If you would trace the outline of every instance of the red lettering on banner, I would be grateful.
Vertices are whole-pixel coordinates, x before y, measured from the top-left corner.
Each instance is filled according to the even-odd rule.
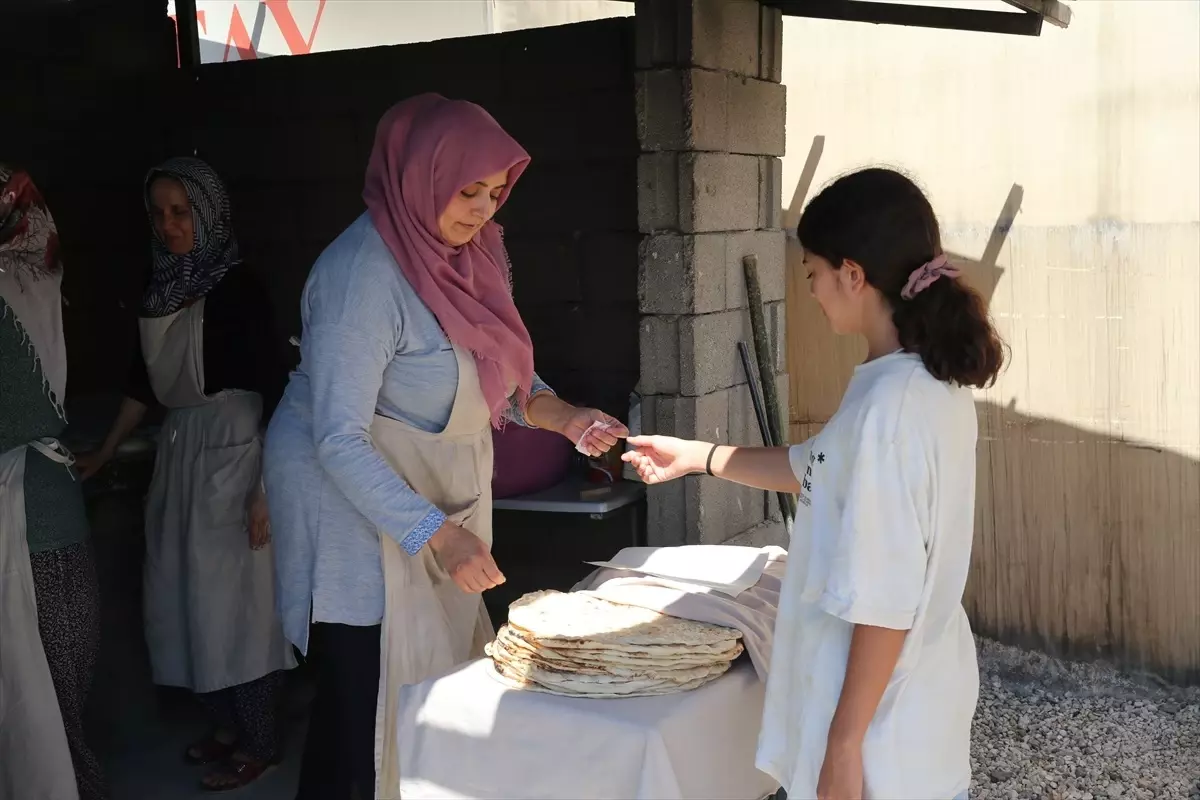
[[[289,4],[290,0],[260,0],[275,20],[291,55],[302,55],[311,53],[313,44],[328,0],[319,0],[316,14],[311,31],[306,39],[301,31]],[[258,58],[253,41],[236,2],[233,8],[222,61],[229,61],[231,47],[236,49],[239,60],[249,60]],[[197,10],[197,20],[202,31],[207,34],[206,11]],[[172,22],[176,22],[175,16],[171,15]],[[176,23],[176,32],[178,37],[178,27]]]
[[[236,4],[233,9],[228,35],[226,40],[223,61],[228,62],[231,44],[235,46],[240,60],[247,60],[256,59],[257,57],[251,38],[243,22]]]
[[[289,0],[263,0],[264,4],[272,13],[288,47],[291,55],[309,54],[319,26],[327,0],[320,0],[312,28],[309,36],[306,41],[302,34],[292,12],[289,8]]]

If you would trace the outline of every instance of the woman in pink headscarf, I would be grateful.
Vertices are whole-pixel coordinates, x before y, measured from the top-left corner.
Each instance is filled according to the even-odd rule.
[[[378,691],[417,681],[480,653],[491,632],[480,594],[505,580],[491,556],[491,430],[509,422],[557,431],[595,456],[610,449],[626,431],[617,421],[597,410],[576,408],[562,401],[535,375],[532,342],[511,297],[508,260],[499,226],[491,220],[531,161],[527,153],[478,105],[424,94],[396,105],[380,121],[363,191],[367,209],[318,259],[303,290],[301,360],[269,429],[264,474],[275,540],[279,604],[287,638],[307,652],[311,627],[322,653],[318,691],[306,746],[299,798],[348,799],[356,786],[362,798],[389,791],[388,758],[376,776],[375,741]]]

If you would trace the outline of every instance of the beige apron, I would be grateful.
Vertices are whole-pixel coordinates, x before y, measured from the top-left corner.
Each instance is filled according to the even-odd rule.
[[[380,534],[386,598],[381,638],[381,673],[376,733],[376,800],[395,800],[400,797],[397,742],[397,706],[400,687],[425,680],[483,654],[483,647],[495,634],[480,595],[463,593],[442,568],[427,545],[417,556],[409,556],[390,536]],[[377,415],[371,427],[372,440],[391,466],[414,490],[490,547],[492,538],[492,438],[489,411],[480,387],[473,357],[456,347],[459,380],[451,415],[443,432],[434,435]]]
[[[247,507],[261,475],[261,396],[247,391],[224,391],[210,397],[203,393],[203,327],[204,299],[187,308],[162,318],[142,318],[139,323],[143,352],[152,388],[159,401],[169,409],[160,436],[152,482],[146,504],[146,559],[144,571],[144,619],[154,683],[205,693],[239,685],[297,664],[283,637],[274,602],[273,556],[269,546],[255,552],[250,547],[247,526]]]
[[[77,800],[78,794],[75,775],[57,698],[39,632],[36,599],[26,535],[24,476],[26,445],[0,455],[0,800]],[[53,460],[66,465],[72,461],[54,440],[43,440],[29,445]]]

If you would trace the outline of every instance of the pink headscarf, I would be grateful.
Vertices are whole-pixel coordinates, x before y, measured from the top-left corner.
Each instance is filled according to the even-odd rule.
[[[514,386],[522,405],[528,400],[534,370],[532,342],[512,299],[508,259],[500,226],[489,220],[468,244],[454,248],[441,240],[437,220],[456,192],[492,174],[508,170],[508,182],[497,203],[500,208],[530,161],[528,153],[482,108],[470,102],[449,100],[436,94],[423,94],[396,104],[380,120],[367,170],[363,196],[373,222],[414,290],[434,314],[451,342],[471,352],[477,365],[481,388],[490,410],[493,426],[500,426]]]

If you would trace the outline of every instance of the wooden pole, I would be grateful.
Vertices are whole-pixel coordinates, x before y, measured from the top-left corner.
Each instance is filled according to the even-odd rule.
[[[744,274],[752,332],[771,441],[764,443],[768,446],[786,446],[787,442],[784,433],[776,380],[775,359],[772,350],[764,316],[761,287],[757,271],[757,256],[752,254],[743,258]],[[794,519],[794,499],[789,496],[786,508],[780,508],[787,518]]]

